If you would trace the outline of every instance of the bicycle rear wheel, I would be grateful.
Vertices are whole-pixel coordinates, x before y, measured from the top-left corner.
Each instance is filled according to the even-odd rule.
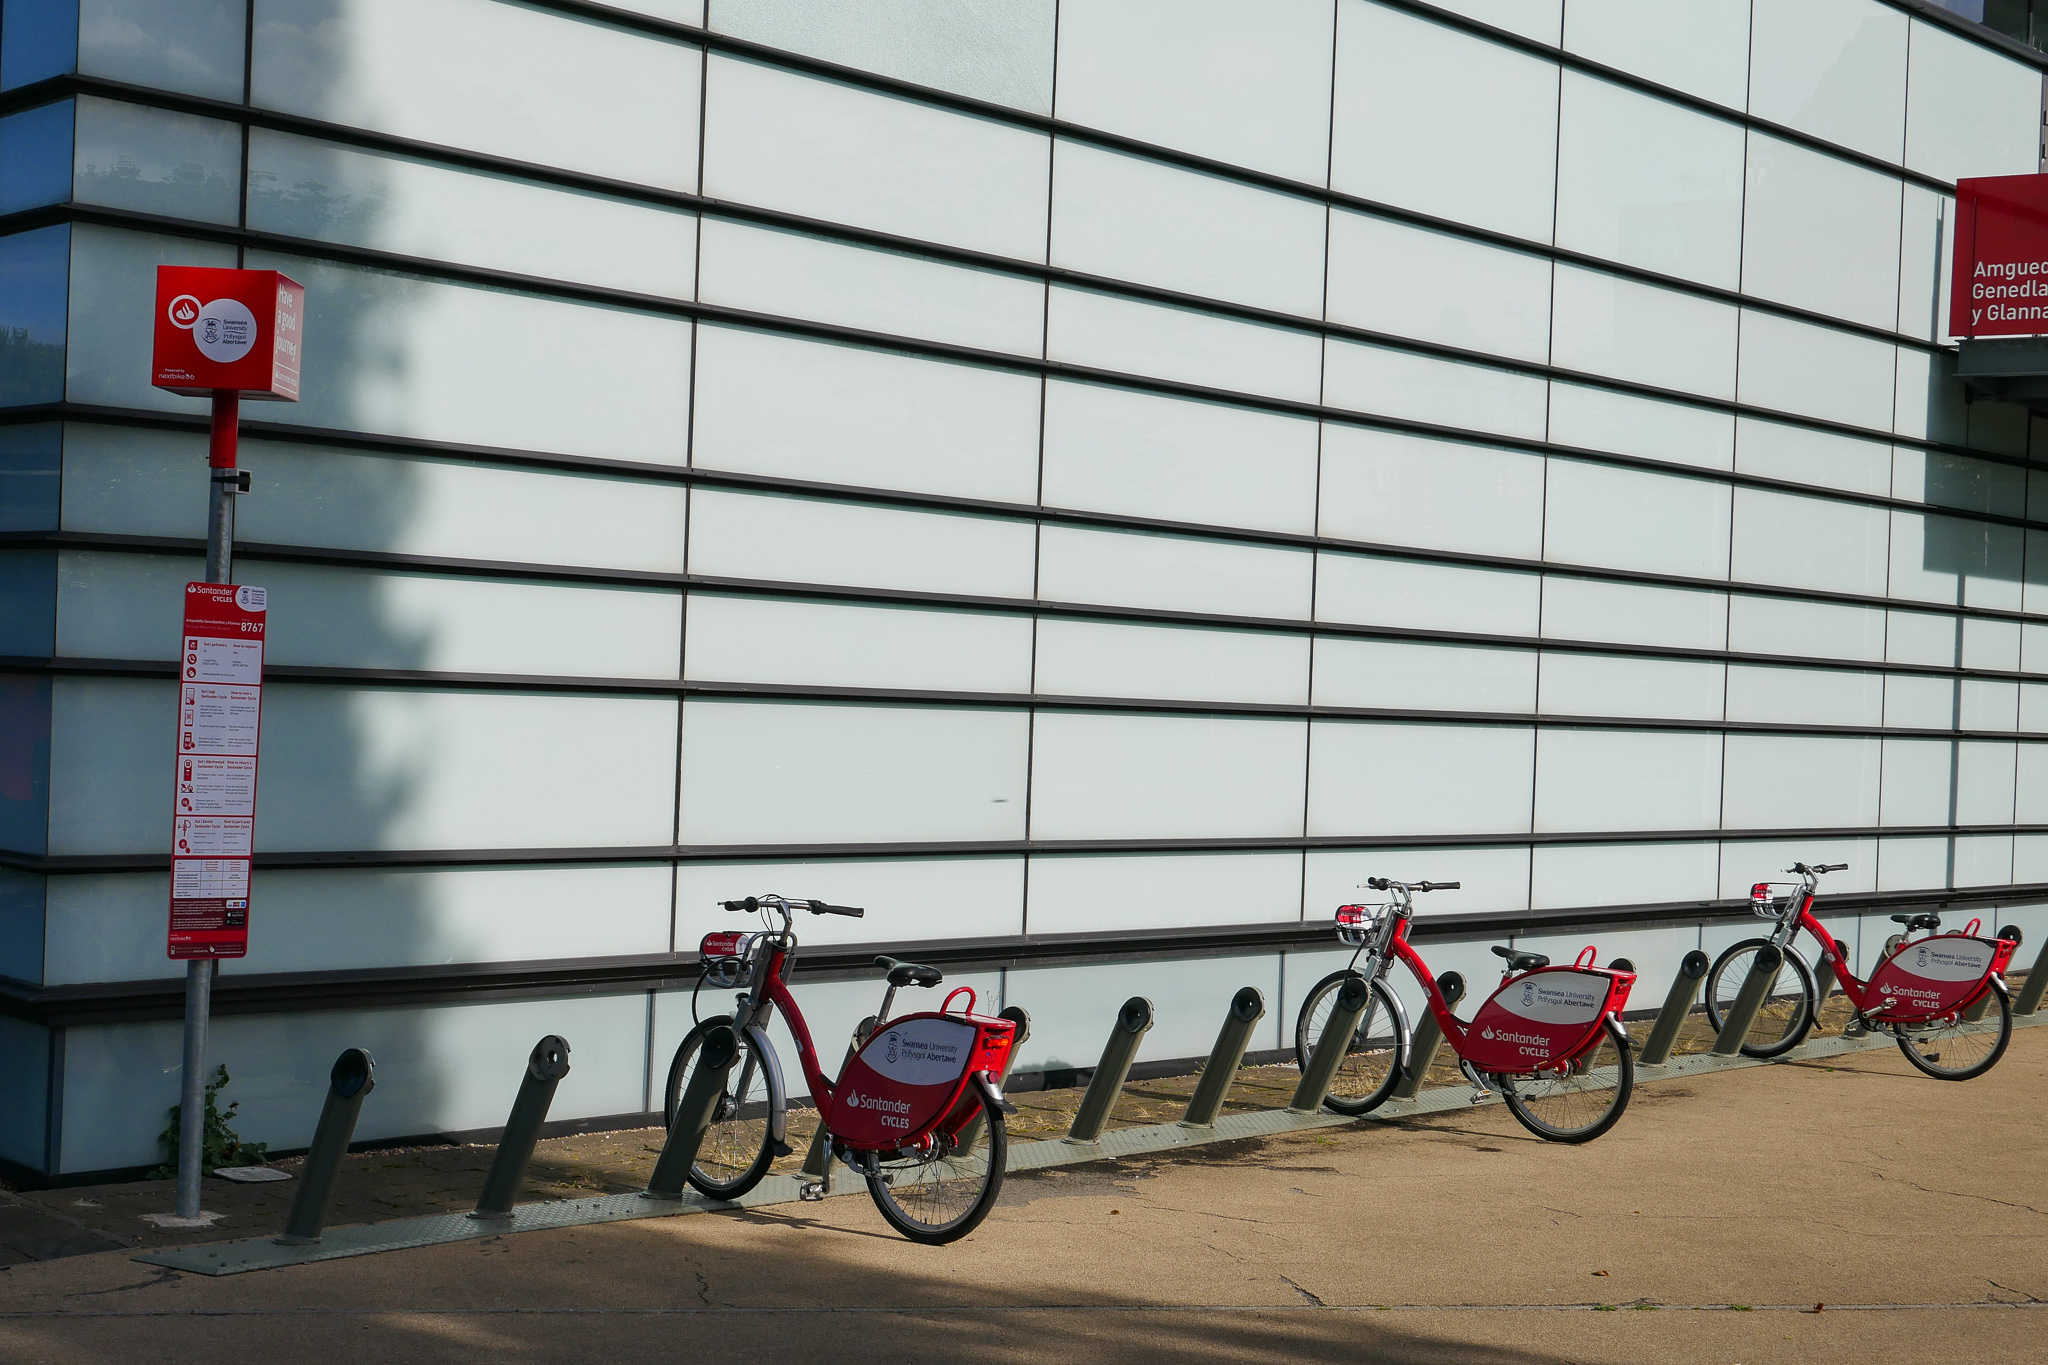
[[[690,1184],[711,1198],[736,1199],[753,1189],[766,1174],[774,1158],[771,1119],[784,1105],[776,1068],[769,1064],[751,1034],[739,1032],[740,1054],[725,1078],[724,1088],[688,1176]],[[715,1018],[698,1024],[679,1046],[669,1071],[664,1110],[664,1125],[672,1129],[679,1105],[696,1070],[705,1035],[715,1026],[735,1027],[731,1018]]]
[[[866,1178],[874,1203],[887,1222],[905,1237],[923,1244],[944,1244],[964,1237],[982,1222],[1000,1194],[1007,1162],[1007,1135],[1004,1115],[975,1084],[968,1092],[979,1107],[980,1121],[970,1119],[956,1135],[968,1144],[955,1148],[954,1139],[936,1133],[919,1152],[881,1162],[878,1174]]]
[[[1801,1043],[1813,1024],[1817,987],[1810,967],[1796,953],[1786,951],[1780,968],[1745,1035],[1741,1049],[1745,1056],[1765,1058],[1781,1055]],[[1723,952],[1714,963],[1704,983],[1705,1010],[1717,1034],[1747,980],[1757,953],[1769,941],[1761,938],[1740,941]]]
[[[1611,1017],[1603,1021],[1604,1038],[1593,1050],[1560,1071],[1529,1077],[1495,1077],[1508,1107],[1518,1121],[1535,1135],[1555,1142],[1582,1143],[1602,1135],[1617,1121],[1631,1097],[1635,1067],[1626,1037],[1618,1023]]]
[[[1971,1022],[1960,1014],[1925,1024],[1902,1024],[1894,1026],[1894,1034],[1905,1057],[1924,1073],[1939,1079],[1958,1081],[1971,1079],[1988,1071],[2001,1058],[2009,1042],[2012,1029],[2009,998],[2005,990],[1993,982],[1991,1006],[1980,1019]]]
[[[1391,991],[1382,978],[1370,983],[1370,997],[1325,1100],[1326,1107],[1341,1114],[1361,1115],[1377,1107],[1389,1096],[1399,1078],[1404,1055],[1398,1017]],[[1305,1071],[1335,1007],[1336,996],[1345,981],[1359,974],[1348,969],[1330,974],[1309,992],[1298,1015],[1295,1045],[1298,1065]]]

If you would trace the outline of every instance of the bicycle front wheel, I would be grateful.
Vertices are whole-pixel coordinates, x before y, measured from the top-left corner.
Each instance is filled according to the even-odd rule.
[[[1812,971],[1801,957],[1786,950],[1781,965],[1742,1041],[1742,1054],[1764,1059],[1781,1055],[1802,1042],[1813,1023],[1818,990]],[[1758,951],[1769,943],[1764,938],[1740,941],[1722,953],[1711,968],[1704,985],[1705,1008],[1717,1035],[1747,981]]]
[[[1007,1135],[1004,1115],[975,1084],[968,1092],[979,1108],[979,1122],[971,1118],[952,1139],[935,1133],[920,1151],[882,1160],[878,1174],[866,1178],[869,1191],[884,1219],[907,1239],[928,1244],[945,1244],[966,1236],[985,1219],[1000,1193],[1007,1163]]]
[[[1399,1078],[1404,1057],[1403,1042],[1393,997],[1383,978],[1371,981],[1369,999],[1324,1102],[1327,1108],[1346,1115],[1362,1115],[1379,1106],[1390,1095]],[[1328,975],[1309,992],[1298,1015],[1295,1045],[1298,1065],[1305,1071],[1335,1008],[1335,1000],[1345,981],[1359,974],[1345,969]]]
[[[1530,1077],[1496,1077],[1506,1103],[1515,1118],[1532,1133],[1549,1141],[1579,1144],[1597,1138],[1613,1126],[1627,1106],[1633,1088],[1634,1064],[1625,1033],[1611,1016],[1603,1022],[1604,1037],[1595,1048],[1563,1069]]]
[[[711,1198],[735,1200],[753,1189],[767,1173],[772,1161],[772,1116],[784,1108],[776,1071],[750,1034],[739,1031],[740,1053],[725,1078],[724,1086],[688,1176],[691,1185]],[[714,1018],[698,1024],[679,1046],[669,1071],[664,1111],[664,1124],[672,1130],[678,1109],[696,1071],[706,1035],[716,1026],[735,1027],[732,1018]]]
[[[2008,993],[1994,982],[1990,987],[1991,995],[1990,1007],[1979,1020],[1971,1021],[1960,1014],[1922,1024],[1902,1024],[1894,1026],[1894,1034],[1903,1053],[1918,1069],[1935,1078],[1956,1081],[1971,1079],[1988,1071],[2001,1058],[2009,1042],[2012,1028]]]

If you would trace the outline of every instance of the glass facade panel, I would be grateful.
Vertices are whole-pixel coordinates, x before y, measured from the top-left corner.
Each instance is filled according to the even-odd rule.
[[[1874,661],[1886,658],[1886,614],[1882,609],[1799,601],[1785,598],[1745,596],[1733,593],[1729,606],[1729,648],[1743,652]]]
[[[1878,822],[1880,753],[1880,739],[1735,734],[1727,738],[1725,823],[1728,828],[1793,829],[1803,826],[1847,828],[1872,826]]]
[[[1525,452],[1410,436],[1400,433],[1331,424],[1325,432],[1320,520],[1321,534],[1364,542],[1390,543],[1538,559],[1543,553],[1544,460]]]
[[[1575,267],[1560,266],[1556,269],[1552,361],[1561,367],[1723,399],[1735,396],[1737,309],[1718,302]]]
[[[241,128],[229,122],[87,96],[77,99],[75,197],[76,201],[204,222],[234,225],[239,221],[242,144]]]
[[[1551,651],[1543,654],[1537,710],[1546,714],[1633,718],[1721,720],[1726,692],[1725,667],[1719,664]]]
[[[1480,846],[1455,848],[1340,850],[1311,850],[1306,857],[1304,915],[1311,924],[1332,914],[1336,906],[1354,902],[1367,877],[1383,874],[1406,880],[1458,880],[1462,888],[1451,896],[1426,896],[1431,904],[1417,913],[1434,919],[1450,915],[1519,910],[1528,908],[1529,848]],[[1319,977],[1308,975],[1297,988],[1294,1009]],[[1291,981],[1296,975],[1295,958],[1290,956],[1288,971]],[[1429,951],[1433,963],[1440,949],[1434,944]],[[1332,970],[1344,965],[1341,958],[1329,965]],[[1455,910],[1444,904],[1455,897]]]
[[[1185,700],[1203,700],[1300,705],[1308,701],[1310,642],[1306,636],[1048,618],[1038,623],[1035,658],[1035,691],[1043,695]]]
[[[1315,403],[1320,396],[1319,371],[1324,342],[1306,331],[1239,321],[1195,310],[1136,301],[1089,290],[1054,285],[1049,294],[1047,321],[1047,358],[1106,372],[1142,375],[1189,384],[1224,393],[1247,393]]]
[[[1023,694],[1032,690],[1033,624],[1029,616],[698,593],[688,603],[685,675],[706,681]]]
[[[0,531],[53,531],[59,527],[60,488],[63,458],[63,428],[56,423],[37,423],[0,428]]]
[[[1329,225],[1328,317],[1337,323],[1539,363],[1549,359],[1551,263],[1538,255],[1507,251],[1462,237],[1358,213],[1332,209]]]
[[[1124,713],[1046,712],[1037,715],[1032,740],[1030,838],[1041,839],[1286,837],[1300,834],[1308,723],[1293,719],[1149,716]]]
[[[78,0],[41,0],[40,4],[19,3],[0,5],[0,89],[11,89],[75,70],[78,52]]]
[[[1727,594],[1565,577],[1552,574],[1543,578],[1543,636],[1550,638],[1713,649],[1726,647]]]
[[[1535,910],[1584,905],[1660,904],[1711,899],[1718,880],[1718,845],[1710,843],[1629,843],[1539,847],[1532,851],[1531,906]]]
[[[1744,473],[1882,497],[1892,494],[1892,450],[1882,443],[1744,416],[1736,421],[1736,468]]]
[[[72,401],[121,407],[201,413],[204,401],[172,395],[149,385],[152,332],[129,322],[134,299],[154,297],[156,268],[164,263],[233,268],[238,262],[235,247],[163,235],[129,232],[87,224],[72,226],[69,301],[71,318],[65,396]],[[318,363],[316,351],[307,368]]]
[[[1660,474],[1569,459],[1551,459],[1545,492],[1544,551],[1550,560],[1717,579],[1728,575],[1730,487],[1718,481]]]
[[[694,46],[542,9],[492,0],[445,0],[426,6],[410,0],[258,0],[253,42],[252,102],[259,107],[618,180],[684,191],[697,190],[698,117],[702,51]],[[563,80],[568,71],[603,72],[601,81]]]
[[[1874,0],[1755,0],[1752,19],[1749,109],[1757,115],[1886,160],[1900,159],[1906,120],[1907,15]],[[1915,41],[1930,26],[1913,24]]]
[[[1742,284],[1744,292],[1875,327],[1894,326],[1900,306],[1892,262],[1900,257],[1901,181],[1767,135],[1751,132],[1743,219]]]
[[[63,100],[0,117],[0,214],[9,214],[44,205],[61,203],[72,197],[72,173],[75,101]]]
[[[128,83],[240,103],[243,96],[246,0],[78,0],[77,71]]]
[[[1041,532],[1037,595],[1048,601],[1207,612],[1228,615],[1305,619],[1310,616],[1315,560],[1311,551],[1243,545],[1141,532],[1103,531],[1048,525]]]
[[[1738,581],[1883,596],[1886,590],[1890,515],[1883,508],[1744,488],[1734,489],[1734,523],[1731,576]]]
[[[1324,636],[1314,643],[1313,702],[1323,706],[1524,714],[1535,711],[1537,655],[1530,650],[1466,647]]]
[[[690,572],[713,577],[804,583],[834,583],[876,588],[1018,598],[1032,596],[1034,533],[1030,523],[798,498],[697,489],[691,496]]]
[[[1744,403],[1778,411],[1805,415],[1880,431],[1890,428],[1894,407],[1894,347],[1883,342],[1753,310],[1743,310],[1740,331],[1740,364],[1736,396]]]
[[[1502,369],[1438,359],[1388,348],[1332,340],[1325,347],[1324,402],[1353,411],[1493,434],[1541,439],[1544,425],[1545,383],[1539,378]]]
[[[63,401],[65,394],[65,377],[71,228],[59,225],[0,238],[0,406],[22,406]]]
[[[930,941],[952,933],[964,906],[975,907],[977,926],[987,924],[991,933],[1024,933],[1024,857],[936,857],[917,858],[805,859],[801,865],[770,861],[688,861],[676,867],[676,949],[692,952],[704,934],[731,929],[737,921],[718,902],[779,884],[788,894],[808,896],[828,890],[841,903],[864,907],[866,916],[857,920],[831,916],[806,917],[805,944]],[[852,982],[861,989],[861,1013],[871,1013],[880,993],[880,984],[871,975]],[[691,1021],[686,1007],[681,1028],[660,1056],[668,1057]],[[807,1011],[812,1009],[808,992],[802,997]]]
[[[1537,573],[1450,565],[1372,556],[1319,553],[1315,586],[1317,619],[1423,630],[1443,630],[1508,635],[1533,635],[1537,628],[1542,579]]]
[[[1317,721],[1310,752],[1308,834],[1314,836],[1447,835],[1457,833],[1518,833],[1530,829],[1534,734],[1528,727],[1489,725],[1436,725],[1358,721]],[[1360,780],[1360,774],[1400,775],[1399,780]]]
[[[1905,163],[1914,169],[1950,181],[1961,177],[2032,173],[2039,170],[2040,146],[2038,135],[2042,78],[2038,68],[1917,20],[1912,22],[1905,124]]]
[[[1882,724],[1887,679],[1882,673],[1729,665],[1726,713],[1728,720],[1828,725],[1841,724],[1872,727]]]
[[[1733,109],[1743,109],[1749,78],[1750,0],[1691,0],[1683,5],[1647,6],[1636,0],[1572,0],[1564,15],[1563,46],[1582,56]]]
[[[1553,382],[1550,387],[1549,440],[1559,444],[1720,469],[1731,468],[1734,420],[1729,414],[1660,399],[1651,399],[1583,385]]]
[[[1537,735],[1534,827],[1538,832],[1713,829],[1720,823],[1722,738],[1719,734],[1547,728]]]
[[[1030,924],[1033,934],[1088,933],[1110,928],[1167,930],[1205,925],[1297,921],[1302,913],[1302,853],[1292,851],[1192,854],[1044,855],[1032,858]],[[1198,1026],[1189,1018],[1173,1022],[1192,1034]]]

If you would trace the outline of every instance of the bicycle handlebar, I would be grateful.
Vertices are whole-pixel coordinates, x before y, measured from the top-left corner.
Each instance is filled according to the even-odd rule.
[[[830,914],[856,918],[864,917],[864,908],[831,905],[819,900],[792,899],[773,895],[762,897],[751,896],[741,899],[720,902],[727,912],[755,912],[766,906],[787,909],[800,908],[815,914]]]
[[[1832,864],[1807,865],[1803,863],[1795,863],[1788,871],[1800,874],[1823,874],[1847,869],[1848,864],[1844,863]]]
[[[1431,882],[1427,881],[1411,884],[1395,882],[1383,877],[1368,878],[1366,885],[1369,889],[1386,890],[1398,886],[1413,892],[1429,892],[1435,890],[1461,889],[1461,882]]]

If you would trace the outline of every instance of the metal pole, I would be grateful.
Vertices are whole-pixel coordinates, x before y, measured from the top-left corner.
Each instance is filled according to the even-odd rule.
[[[301,1172],[300,1183],[282,1236],[274,1240],[283,1245],[302,1245],[320,1240],[340,1165],[347,1152],[363,1099],[374,1089],[374,1061],[365,1049],[348,1049],[341,1054],[331,1070],[329,1090],[315,1134]]]
[[[1235,994],[1211,1052],[1203,1067],[1198,1084],[1181,1122],[1186,1127],[1211,1128],[1234,1079],[1255,1026],[1265,1013],[1263,996],[1255,987],[1246,986]]]
[[[1726,1057],[1738,1054],[1758,1011],[1783,964],[1783,953],[1767,943],[1755,953],[1750,970],[1735,1001],[1726,1014],[1712,1050],[1713,1055]]]
[[[558,1035],[547,1035],[534,1046],[472,1218],[509,1218],[523,1183],[530,1160],[560,1080],[570,1074],[569,1045]]]
[[[1710,961],[1706,954],[1693,949],[1685,955],[1651,1031],[1637,1059],[1639,1066],[1662,1066],[1668,1061],[1675,1042],[1698,994],[1700,982],[1710,968]]]
[[[1065,1142],[1090,1146],[1097,1142],[1130,1069],[1143,1036],[1153,1025],[1153,1004],[1145,997],[1131,997],[1121,1008]]]
[[[1316,1048],[1302,1076],[1289,1107],[1294,1112],[1311,1113],[1321,1108],[1337,1068],[1348,1051],[1352,1037],[1371,997],[1370,987],[1362,976],[1351,976],[1341,986]]]
[[[201,1216],[205,1108],[211,993],[218,967],[216,959],[198,958],[187,962],[176,1204],[176,1215],[183,1220]],[[232,566],[239,406],[238,393],[218,390],[213,394],[209,446],[209,494],[205,581],[229,583]]]
[[[676,1115],[643,1197],[676,1200],[681,1199],[687,1176],[724,1093],[727,1077],[739,1054],[738,1034],[727,1024],[708,1030],[699,1049],[696,1068],[677,1107]]]
[[[2048,936],[2044,936],[2043,945],[2028,972],[2012,1011],[2016,1015],[2032,1015],[2040,1008],[2044,992],[2048,990]]]
[[[1412,1099],[1420,1088],[1440,1049],[1442,1041],[1441,1025],[1425,1004],[1422,1019],[1415,1029],[1405,1071],[1392,1093],[1393,1098]],[[1466,982],[1460,973],[1448,970],[1438,978],[1437,984],[1448,1005],[1454,1008],[1460,1001],[1466,989]]]

